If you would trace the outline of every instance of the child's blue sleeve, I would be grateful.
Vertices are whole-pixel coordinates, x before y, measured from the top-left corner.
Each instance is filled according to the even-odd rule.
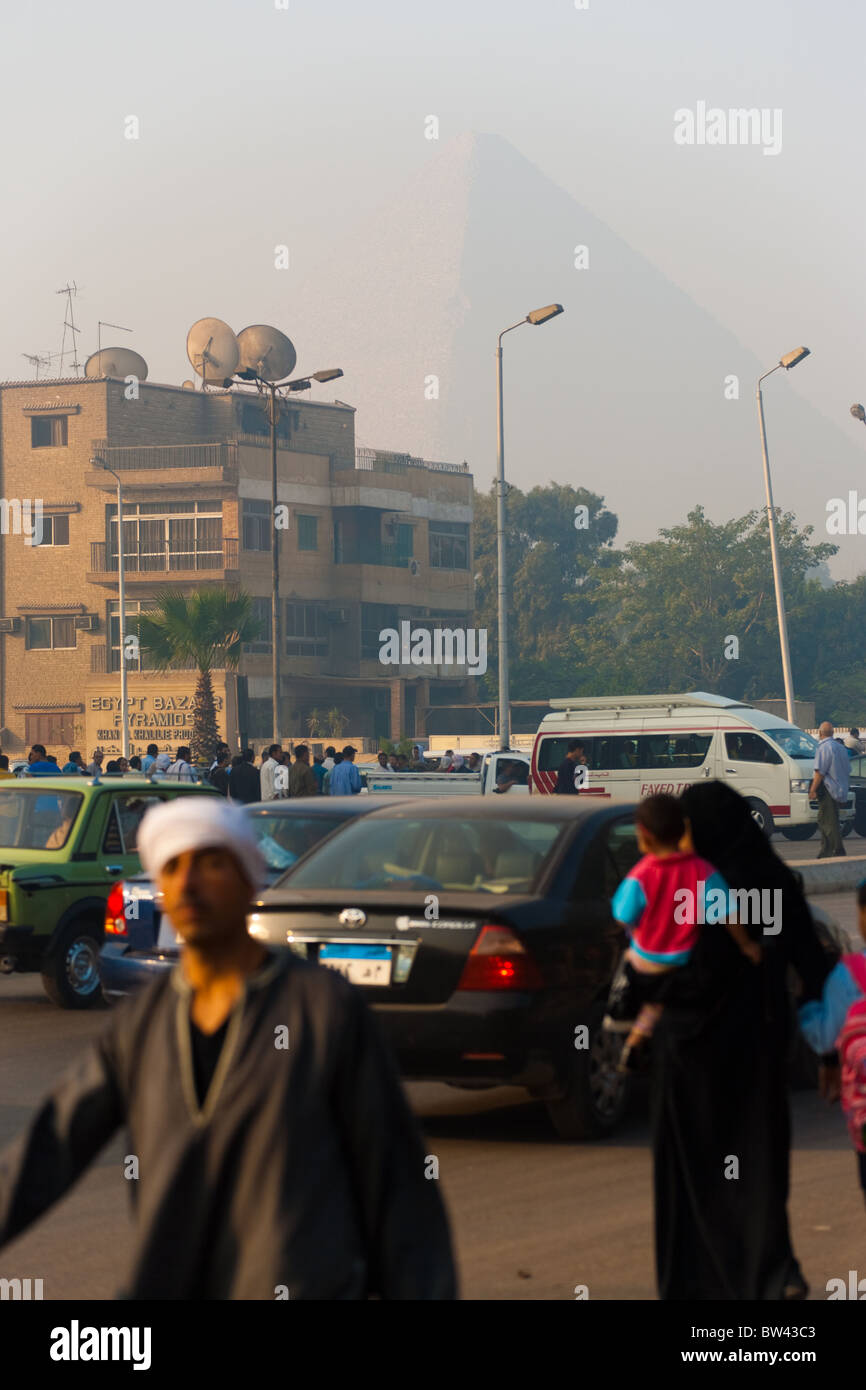
[[[704,920],[707,924],[715,924],[724,922],[728,919],[729,887],[719,871],[715,870],[704,883],[701,890],[703,894]]]
[[[821,999],[809,1001],[798,1009],[798,1021],[802,1033],[811,1048],[819,1055],[832,1051],[851,1005],[863,996],[845,963],[840,960],[824,981]]]
[[[614,918],[625,926],[635,926],[640,919],[647,906],[647,900],[640,882],[629,875],[621,882],[614,895],[611,906]]]

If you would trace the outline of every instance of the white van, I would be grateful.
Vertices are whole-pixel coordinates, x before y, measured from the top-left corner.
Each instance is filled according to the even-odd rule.
[[[554,712],[543,718],[536,735],[531,768],[531,792],[552,793],[569,741],[577,736],[583,741],[589,781],[581,794],[619,802],[632,802],[657,792],[679,793],[694,782],[712,778],[728,783],[749,801],[754,819],[769,835],[777,828],[790,839],[809,839],[816,827],[817,805],[808,801],[817,740],[776,716],[731,699],[698,691],[686,694],[563,699],[549,701]],[[845,834],[854,821],[854,793],[839,814]]]

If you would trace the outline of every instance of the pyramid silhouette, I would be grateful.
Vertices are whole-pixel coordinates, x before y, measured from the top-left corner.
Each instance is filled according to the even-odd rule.
[[[338,361],[346,373],[340,396],[357,406],[357,442],[470,465],[478,488],[486,490],[496,470],[495,350],[498,333],[534,308],[558,300],[567,312],[543,327],[526,326],[504,338],[506,476],[522,489],[552,480],[586,486],[604,495],[620,519],[619,539],[654,539],[658,527],[676,524],[699,501],[717,521],[765,505],[754,392],[757,376],[768,367],[671,280],[498,135],[465,133],[440,149],[392,200],[358,225],[342,224],[292,289],[291,320],[305,360]],[[864,456],[839,427],[786,386],[781,373],[764,385],[775,502],[815,528],[815,540],[832,539],[841,547],[832,572],[851,576],[861,570],[859,539],[826,536],[826,502],[859,486]],[[725,399],[726,378],[739,378],[739,399]],[[587,247],[588,268],[575,269],[576,247]]]

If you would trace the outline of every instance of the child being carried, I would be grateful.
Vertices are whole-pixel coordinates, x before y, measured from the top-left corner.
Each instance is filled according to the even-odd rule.
[[[664,1007],[653,999],[663,976],[687,963],[696,942],[700,924],[715,925],[722,922],[742,953],[755,965],[761,961],[761,947],[751,940],[744,924],[728,919],[729,888],[715,867],[694,853],[679,800],[668,794],[655,794],[638,803],[635,815],[638,845],[643,857],[621,882],[612,901],[612,914],[627,930],[631,939],[613,984],[604,1025],[607,1029],[629,1034],[619,1062],[620,1071],[635,1070],[643,1044],[651,1036]]]

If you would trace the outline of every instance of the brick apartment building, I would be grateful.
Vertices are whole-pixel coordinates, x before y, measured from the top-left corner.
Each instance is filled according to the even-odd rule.
[[[0,742],[13,757],[38,740],[57,753],[102,745],[109,755],[120,751],[120,670],[116,486],[114,478],[91,461],[100,458],[123,479],[126,614],[140,613],[164,589],[223,585],[251,593],[264,633],[246,649],[238,673],[214,672],[221,731],[230,743],[268,740],[272,730],[271,620],[271,434],[263,401],[254,393],[199,391],[141,382],[136,400],[117,378],[0,382],[0,493],[6,503],[0,547]],[[306,737],[310,711],[337,708],[347,717],[346,733],[374,738],[423,733],[430,706],[472,700],[475,686],[465,667],[385,667],[379,661],[379,631],[409,618],[415,626],[472,626],[472,476],[461,466],[355,448],[353,407],[292,398],[283,409],[278,435],[278,502],[288,506],[289,528],[280,531],[280,593],[285,647],[281,665],[280,727],[285,736]],[[195,672],[159,673],[147,669],[146,658],[127,662],[131,752],[142,752],[149,741],[170,752],[190,735]],[[42,499],[43,543],[33,546],[16,522],[16,503]]]

